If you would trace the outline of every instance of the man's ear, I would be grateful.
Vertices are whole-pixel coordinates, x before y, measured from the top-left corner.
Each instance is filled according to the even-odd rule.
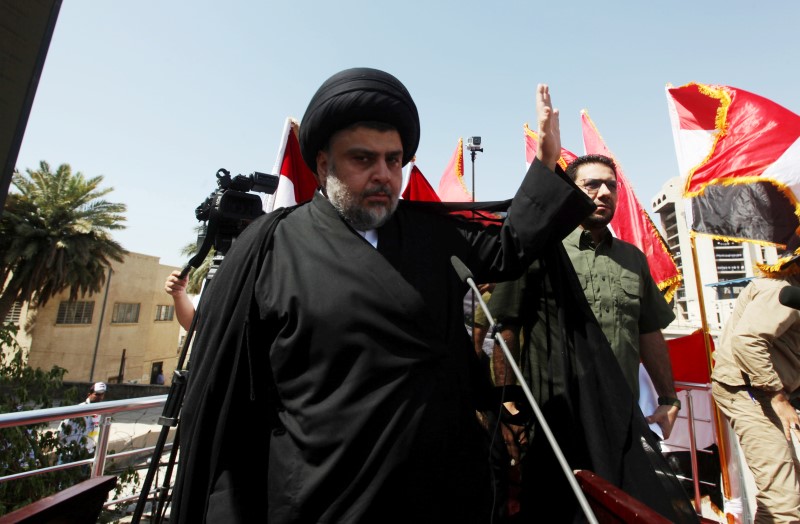
[[[314,175],[316,180],[319,187],[324,189],[326,185],[327,176],[329,164],[328,159],[328,154],[325,150],[321,150],[317,152],[316,163],[316,169]]]

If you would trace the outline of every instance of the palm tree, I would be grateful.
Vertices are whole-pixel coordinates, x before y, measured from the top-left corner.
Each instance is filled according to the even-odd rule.
[[[27,169],[27,177],[16,170],[11,181],[18,192],[9,193],[6,207],[0,221],[0,285],[5,284],[0,300],[0,320],[6,316],[15,301],[29,301],[35,307],[43,305],[51,298],[65,289],[70,288],[70,300],[75,300],[80,295],[99,292],[104,284],[106,270],[112,260],[121,262],[126,252],[121,245],[111,238],[110,231],[124,228],[126,205],[109,202],[103,199],[113,188],[99,189],[103,176],[87,179],[79,171],[73,174],[69,164],[61,164],[54,174],[45,161],[41,161],[38,170]]]

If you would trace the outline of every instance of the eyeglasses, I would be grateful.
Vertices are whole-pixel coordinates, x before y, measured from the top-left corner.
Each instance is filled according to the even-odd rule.
[[[595,195],[600,189],[604,184],[610,193],[616,193],[618,188],[617,181],[613,180],[606,180],[586,179],[580,186],[585,190],[587,194],[591,195]]]

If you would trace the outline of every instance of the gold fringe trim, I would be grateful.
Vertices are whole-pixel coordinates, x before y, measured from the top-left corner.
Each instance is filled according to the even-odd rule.
[[[767,277],[774,276],[776,277],[788,274],[795,274],[794,268],[797,268],[797,272],[800,273],[800,265],[797,265],[781,269],[782,265],[799,256],[800,256],[800,249],[798,249],[794,255],[781,257],[773,264],[767,264],[755,262],[753,267]],[[741,243],[745,242],[768,247],[785,248],[786,244],[779,244],[766,241],[726,236],[706,233],[690,230],[689,233],[692,238],[705,237],[721,241]],[[794,234],[798,234],[797,230]]]
[[[537,143],[537,150],[538,148],[538,133],[530,129],[527,123],[524,123],[524,133],[534,139]],[[561,155],[556,163],[562,168],[562,170],[566,171],[568,165],[566,161]],[[562,149],[563,152],[563,146]]]
[[[464,175],[464,165],[463,142],[463,138],[459,138],[458,144],[457,148],[458,154],[455,167],[456,171],[456,178],[466,195],[470,197],[471,201],[474,201],[474,196],[466,185],[463,179]]]
[[[731,103],[731,97],[729,92],[725,88],[691,82],[681,87],[696,86],[701,93],[720,101],[720,105],[717,109],[715,120],[715,128],[716,132],[713,143],[706,157],[699,163],[689,170],[686,179],[686,185],[684,191],[685,196],[691,196],[688,189],[693,176],[698,169],[706,164],[713,155],[720,139],[727,134],[727,116],[729,107]]]
[[[677,290],[680,286],[683,279],[681,274],[679,273],[674,276],[668,279],[661,282],[657,283],[659,290],[663,292],[665,300],[668,302],[672,301],[673,298]]]
[[[765,278],[782,278],[791,275],[800,275],[800,265],[796,264],[792,264],[782,269],[780,267],[782,263],[785,263],[790,261],[797,257],[795,254],[794,256],[781,258],[775,265],[769,265],[757,263],[755,265],[757,270],[761,272],[761,276]]]
[[[632,185],[626,178],[626,182],[628,186],[635,203],[639,204],[640,216],[645,221],[649,234],[657,239],[657,242],[662,250],[668,257],[674,269],[674,275],[661,282],[656,283],[658,287],[663,293],[665,289],[664,297],[667,302],[671,301],[673,296],[683,279],[682,275],[675,262],[671,252],[657,228],[647,212],[639,203]],[[582,109],[580,114],[585,115],[587,121],[598,138],[605,148],[609,157],[613,160],[617,167],[618,172],[624,171],[619,161],[608,148],[603,138],[586,109]]]
[[[730,242],[742,243],[746,242],[768,247],[785,248],[787,245],[761,240],[728,236],[702,232],[691,229],[689,231],[690,236],[697,238],[698,237],[706,237],[718,240]]]
[[[755,265],[757,269],[764,273],[776,273],[782,271],[781,266],[785,263],[789,261],[795,257],[784,257],[779,259],[775,264],[771,265],[760,263],[756,263]]]

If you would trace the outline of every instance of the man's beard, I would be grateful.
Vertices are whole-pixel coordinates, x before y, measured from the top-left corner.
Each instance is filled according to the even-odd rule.
[[[584,229],[591,230],[602,228],[606,227],[611,221],[613,217],[606,217],[602,216],[590,215],[584,219],[581,225]]]
[[[326,192],[328,199],[341,216],[355,229],[363,231],[377,228],[385,224],[397,208],[398,198],[392,191],[389,185],[383,184],[373,187],[359,194],[353,192],[335,176],[332,169],[327,176]],[[373,206],[361,205],[360,201],[372,195],[382,193],[390,196],[390,206],[379,205]]]

